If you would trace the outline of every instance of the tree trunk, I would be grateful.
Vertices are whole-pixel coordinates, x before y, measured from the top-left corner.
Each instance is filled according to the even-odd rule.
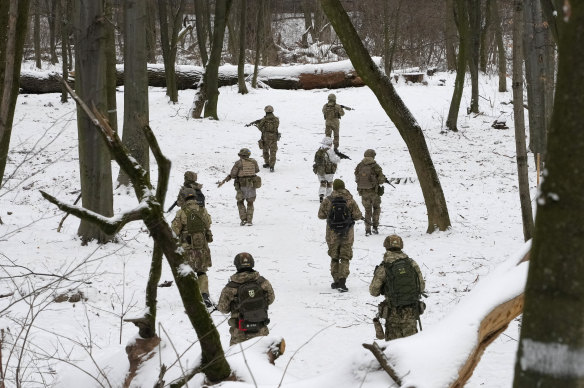
[[[205,106],[204,117],[210,117],[218,121],[217,109],[218,99],[218,71],[220,63],[226,24],[232,0],[218,0],[215,5],[214,29],[213,34],[213,41],[208,65],[205,70],[205,74],[204,83],[206,87],[206,92],[207,102]]]
[[[70,13],[69,0],[61,0],[61,11],[60,15],[61,21],[61,47],[62,69],[62,77],[68,82],[68,65],[69,67],[67,52],[67,47],[69,43],[70,19]],[[68,100],[68,94],[66,88],[62,85],[61,100],[62,103],[66,103]]]
[[[304,24],[305,29],[302,35],[302,43],[303,47],[309,47],[308,40],[308,36],[310,33],[312,44],[316,41],[314,32],[314,28],[312,22],[312,11],[313,1],[309,0],[302,0],[301,5],[303,14]]]
[[[480,37],[479,64],[479,69],[485,74],[487,70],[488,54],[490,44],[489,43],[492,32],[492,26],[493,22],[492,17],[492,4],[496,0],[486,0],[484,24],[482,27]]]
[[[448,71],[453,71],[457,69],[457,62],[456,51],[455,46],[457,38],[457,33],[454,8],[455,0],[445,0],[446,7],[445,26],[445,37],[446,53],[447,67]]]
[[[58,8],[58,0],[49,0],[47,3],[49,13],[48,17],[49,31],[50,57],[50,61],[54,66],[58,61],[58,57],[56,53],[56,34],[57,36],[56,29],[57,31],[56,24]]]
[[[146,3],[142,0],[124,0],[124,72],[125,76],[124,99],[123,144],[127,147],[131,154],[142,166],[148,174],[150,170],[149,157],[149,149],[147,141],[144,135],[143,128],[149,124],[148,86],[146,28]],[[120,170],[118,181],[121,185],[130,185],[130,180],[127,174]]]
[[[19,91],[19,81],[24,44],[27,32],[29,4],[29,0],[0,1],[0,188],[4,182],[4,174],[6,166],[16,102]]]
[[[468,58],[469,70],[471,77],[471,97],[470,112],[479,114],[479,96],[478,73],[478,66],[480,46],[481,18],[480,0],[468,0],[469,26],[469,43]]]
[[[146,0],[146,33],[147,55],[147,59],[148,63],[157,63],[156,56],[157,42],[156,35],[156,5],[155,0]]]
[[[40,69],[42,68],[41,57],[40,31],[40,0],[35,0],[34,5],[35,10],[34,13],[34,36],[33,41],[35,57],[35,63],[37,68]]]
[[[203,67],[206,67],[208,62],[207,43],[207,39],[209,32],[207,28],[205,7],[203,4],[203,0],[194,0],[195,14],[195,24],[197,39]]]
[[[455,12],[459,38],[459,48],[457,62],[457,72],[455,81],[455,85],[447,119],[446,124],[447,129],[457,132],[457,123],[461,100],[464,87],[464,83],[467,63],[467,49],[469,45],[468,41],[469,37],[468,26],[468,16],[466,4],[466,0],[456,0],[455,7]]]
[[[246,15],[247,9],[247,0],[240,0],[239,15],[240,19],[239,24],[239,42],[238,65],[238,92],[242,94],[247,94],[248,90],[246,85],[245,78],[244,70],[246,53],[246,32],[247,19]]]
[[[559,32],[558,47],[558,70],[555,101],[548,141],[546,168],[547,172],[539,193],[531,262],[526,285],[524,314],[515,368],[514,388],[535,387],[543,388],[560,387],[584,387],[584,375],[582,371],[582,357],[584,346],[584,338],[582,334],[584,287],[582,276],[584,269],[584,226],[581,216],[584,212],[584,182],[581,178],[581,172],[584,161],[584,133],[582,129],[582,113],[584,109],[584,73],[580,71],[584,62],[584,1],[565,2],[565,17],[557,19]]]
[[[544,70],[545,72],[543,77],[544,91],[544,116],[546,120],[545,124],[546,132],[546,137],[549,130],[551,123],[554,100],[555,86],[555,68],[556,63],[555,59],[556,51],[555,42],[549,26],[544,22],[543,29],[545,46],[544,49]]]
[[[524,117],[523,94],[523,0],[516,0],[514,4],[513,29],[513,103],[517,167],[518,173],[519,193],[523,226],[524,241],[531,239],[534,227],[528,173],[528,162],[525,136],[526,137]]]
[[[499,13],[499,5],[498,0],[491,0],[491,11],[493,27],[495,32],[495,39],[497,48],[498,64],[499,86],[499,92],[507,92],[506,83],[507,69],[506,56],[502,33],[502,29],[501,24]]]
[[[105,0],[106,24],[105,22],[106,36],[106,40],[107,92],[107,99],[108,119],[112,128],[116,131],[118,130],[116,88],[116,56],[115,33],[115,27],[112,22],[114,20],[113,3],[114,0]]]
[[[158,0],[161,37],[161,43],[167,81],[167,95],[172,103],[178,103],[178,91],[176,83],[175,65],[176,61],[178,34],[180,29],[185,6],[185,0],[179,0],[178,5],[174,11],[176,5],[175,1],[169,3],[164,0]],[[169,37],[169,21],[168,17],[167,6],[170,6],[171,12],[171,17],[170,21],[172,26]]]
[[[442,189],[421,129],[409,110],[396,92],[389,78],[382,73],[372,60],[348,17],[339,0],[321,0],[321,4],[324,10],[350,58],[353,65],[365,83],[374,93],[387,114],[400,133],[408,148],[421,186],[428,214],[428,225],[427,232],[431,233],[437,228],[442,231],[451,226],[446,203]]]
[[[251,85],[253,89],[257,88],[257,80],[258,74],[261,55],[262,40],[263,38],[262,34],[264,18],[263,11],[264,10],[263,3],[266,0],[259,0],[257,13],[256,34],[255,56],[254,65],[254,70]]]
[[[558,41],[558,27],[557,22],[558,18],[563,17],[563,7],[556,7],[555,0],[541,0],[540,2],[544,16],[544,18],[548,25],[552,35],[553,39],[557,44]]]
[[[75,85],[77,93],[81,98],[96,106],[99,111],[108,117],[107,68],[107,30],[104,3],[91,0],[79,0],[74,2],[75,66]],[[77,117],[78,129],[80,176],[83,207],[107,217],[113,216],[113,203],[111,165],[109,152],[93,122],[83,112],[78,111]],[[105,233],[93,223],[82,219],[78,232],[84,243],[94,239],[103,244],[114,237]]]

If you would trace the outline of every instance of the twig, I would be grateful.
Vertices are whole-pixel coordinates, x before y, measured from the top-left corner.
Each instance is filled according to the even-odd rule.
[[[160,330],[164,331],[164,332],[168,339],[177,357],[178,362],[181,369],[184,380],[185,386],[188,388],[188,383],[187,378],[184,367],[183,368],[182,364],[180,360],[180,357],[170,337],[160,322],[159,323],[159,332]]]
[[[58,226],[57,231],[59,234],[61,231],[61,229],[64,222],[67,217],[68,217],[69,213],[66,213],[61,220]],[[82,196],[83,195],[80,193],[75,201],[74,201],[73,205],[77,205]]]
[[[393,381],[398,387],[402,385],[401,379],[400,379],[395,371],[389,363],[389,361],[377,343],[374,342],[373,344],[362,344],[363,347],[371,351],[380,364],[382,368],[386,371]]]
[[[239,343],[239,346],[241,350],[242,356],[244,360],[246,366],[251,376],[255,387],[257,388],[258,386],[252,371],[251,370],[247,361],[247,359],[244,352],[243,347],[241,343]]]

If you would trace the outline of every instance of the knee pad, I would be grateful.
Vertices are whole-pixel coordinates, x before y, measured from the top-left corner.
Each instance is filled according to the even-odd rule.
[[[327,187],[327,181],[325,180],[324,180],[320,181],[321,188],[322,187]]]

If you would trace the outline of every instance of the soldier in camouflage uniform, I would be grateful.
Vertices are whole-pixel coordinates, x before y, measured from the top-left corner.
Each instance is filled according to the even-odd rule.
[[[328,101],[323,107],[322,111],[324,116],[325,122],[325,136],[330,137],[334,132],[334,149],[338,149],[339,145],[339,140],[340,118],[345,114],[344,110],[340,105],[336,104],[336,95],[332,93],[328,95]]]
[[[234,178],[234,186],[236,190],[236,197],[237,205],[241,222],[240,225],[252,225],[254,210],[254,202],[256,198],[256,188],[260,188],[261,182],[260,177],[256,175],[259,171],[257,160],[250,158],[251,152],[248,148],[242,148],[239,152],[240,159],[233,166],[229,175],[225,178],[224,183]],[[244,202],[247,201],[247,209]]]
[[[366,237],[371,234],[371,228],[373,225],[373,233],[378,235],[378,228],[381,209],[380,207],[381,201],[380,193],[382,193],[383,187],[383,183],[387,181],[381,168],[374,159],[376,154],[374,150],[370,149],[365,151],[363,160],[357,166],[355,170],[355,180],[357,184],[358,192],[362,199],[362,203],[365,210]]]
[[[270,104],[264,108],[265,113],[265,117],[250,124],[256,125],[261,132],[261,138],[258,143],[261,150],[262,148],[264,161],[263,168],[270,168],[270,172],[274,172],[274,168],[276,161],[276,153],[278,149],[277,143],[280,138],[280,133],[278,132],[279,126],[279,118],[273,114],[274,109]]]
[[[231,313],[231,317],[228,322],[231,336],[230,345],[233,345],[255,337],[268,335],[269,331],[267,324],[269,320],[256,332],[245,331],[241,330],[239,325],[240,315],[237,297],[239,287],[245,283],[252,281],[258,281],[266,299],[266,305],[272,304],[275,299],[274,291],[269,281],[261,276],[257,271],[253,270],[255,263],[251,254],[243,252],[236,255],[234,260],[234,264],[238,272],[230,277],[230,282],[223,288],[217,305],[217,309],[224,314]]]
[[[199,198],[202,198],[202,202],[198,200],[198,204],[204,207],[204,196],[201,191],[203,185],[197,182],[198,177],[196,172],[191,171],[186,171],[184,174],[184,181],[183,185],[180,190],[176,202],[179,207],[182,207],[184,203],[185,193],[185,189],[194,189],[195,191],[199,191]]]
[[[346,284],[346,280],[350,272],[349,267],[353,254],[354,231],[353,225],[355,220],[360,220],[363,218],[361,212],[349,191],[345,189],[344,181],[336,178],[333,183],[333,190],[330,196],[326,197],[320,205],[318,216],[319,219],[327,219],[327,225],[325,238],[328,246],[328,254],[331,259],[330,269],[333,280],[331,288],[344,292],[348,291]],[[342,233],[338,233],[330,227],[329,217],[333,204],[333,200],[337,197],[341,197],[345,199],[347,208],[351,219],[351,223],[347,230]]]
[[[184,198],[182,208],[177,212],[172,224],[172,230],[180,240],[182,248],[184,249],[187,262],[197,274],[198,282],[203,298],[207,307],[211,307],[212,303],[209,298],[209,290],[207,272],[208,268],[212,266],[210,250],[208,244],[213,241],[213,237],[210,227],[212,222],[210,216],[204,207],[199,206],[196,200],[196,194],[194,189],[186,188],[184,191]]]
[[[314,158],[313,170],[320,182],[319,193],[319,199],[321,203],[325,196],[329,196],[332,191],[333,178],[337,168],[337,166],[341,159],[333,150],[331,147],[333,142],[330,137],[324,137],[318,151],[316,151]]]
[[[417,320],[419,317],[420,311],[417,304],[396,307],[392,305],[389,291],[391,287],[384,263],[393,263],[398,260],[404,258],[410,261],[411,265],[416,273],[419,286],[420,294],[424,292],[425,288],[425,282],[419,267],[417,263],[402,251],[403,245],[403,240],[398,235],[389,235],[384,242],[385,252],[382,263],[376,267],[369,289],[371,296],[385,295],[385,300],[379,304],[380,318],[386,319],[385,338],[386,341],[404,337],[412,335],[418,332],[417,327]]]

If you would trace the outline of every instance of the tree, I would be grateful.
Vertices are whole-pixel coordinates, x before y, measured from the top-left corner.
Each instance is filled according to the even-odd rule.
[[[147,57],[146,4],[143,0],[125,0],[124,5],[124,86],[124,100],[123,143],[129,150],[131,154],[149,174],[150,169],[148,144],[142,129],[149,124]],[[121,170],[117,181],[123,185],[128,185],[130,181],[128,176]]]
[[[115,34],[115,26],[113,22],[115,13],[114,14],[113,0],[104,0],[106,22],[104,27],[106,32],[105,42],[106,52],[106,59],[107,99],[108,119],[111,127],[116,131],[118,130],[117,110],[116,89],[116,57]]]
[[[525,135],[525,129],[523,97],[523,0],[516,0],[514,3],[513,32],[513,85],[512,83],[516,152],[519,190],[523,229],[525,242],[532,238],[534,228],[530,192],[529,186],[527,153]]]
[[[35,0],[34,5],[34,26],[33,41],[35,57],[35,63],[37,68],[40,69],[42,68],[41,60],[40,29],[40,0]]]
[[[166,75],[167,89],[166,93],[172,103],[178,103],[178,91],[176,83],[175,66],[177,50],[178,36],[181,24],[185,6],[185,0],[174,0],[170,1],[162,0],[158,0],[158,5],[160,25],[161,44]],[[170,7],[170,20],[167,12]]]
[[[240,0],[239,5],[239,18],[240,16],[239,25],[239,42],[238,65],[238,92],[242,94],[247,94],[248,90],[246,85],[245,78],[244,70],[246,53],[246,38],[247,30],[246,32],[247,20],[246,16],[247,10],[247,0]]]
[[[584,383],[582,371],[582,350],[584,346],[582,327],[584,320],[584,283],[581,278],[584,268],[584,225],[581,220],[584,209],[584,182],[581,178],[583,160],[584,135],[581,115],[584,108],[584,74],[581,69],[584,58],[584,3],[576,1],[564,2],[564,15],[557,18],[558,30],[558,68],[555,100],[548,140],[546,164],[547,174],[539,193],[531,260],[526,286],[524,311],[515,369],[514,387],[582,387]]]
[[[96,107],[104,116],[108,117],[107,66],[106,50],[107,40],[107,32],[104,3],[100,1],[86,0],[79,0],[74,2],[75,68],[75,87],[78,95]],[[110,155],[104,142],[92,121],[82,112],[78,111],[77,116],[80,176],[83,207],[107,217],[113,216],[113,199]],[[113,238],[89,221],[81,220],[78,234],[84,243],[94,239],[101,243],[109,241]]]
[[[57,28],[56,23],[57,19],[57,15],[59,12],[59,0],[47,0],[48,17],[49,33],[50,60],[51,64],[56,64],[58,61],[58,57],[56,53],[56,34]]]
[[[261,48],[263,44],[263,34],[260,33],[263,29],[264,17],[264,11],[263,2],[266,0],[259,0],[258,5],[256,24],[256,35],[255,50],[254,69],[251,84],[252,88],[257,88],[257,81],[261,56]]]
[[[146,35],[147,53],[148,57],[147,59],[148,63],[156,63],[156,47],[157,49],[156,41],[157,43],[156,35],[156,5],[155,0],[146,0]]]
[[[499,86],[499,92],[506,92],[507,88],[506,84],[507,68],[506,57],[501,24],[499,12],[499,5],[498,0],[491,0],[490,2],[492,21],[493,27],[495,31],[495,41],[497,48],[498,64]]]
[[[468,64],[471,77],[471,97],[470,112],[475,113],[479,113],[479,87],[478,82],[479,60],[480,45],[481,25],[481,13],[480,0],[468,0],[467,8],[469,15],[469,34]]]
[[[446,123],[446,127],[452,131],[458,131],[457,126],[458,115],[459,113],[463,90],[466,71],[469,33],[468,30],[468,17],[466,0],[456,0],[455,3],[454,8],[451,12],[455,13],[455,18],[458,30],[459,40],[459,48],[457,62],[455,85]]]
[[[457,69],[457,64],[455,44],[457,37],[456,22],[454,16],[454,0],[445,0],[445,16],[444,20],[445,26],[445,38],[446,52],[447,68],[449,71],[453,71]]]
[[[69,0],[61,0],[61,8],[62,12],[60,13],[61,31],[61,50],[62,72],[62,77],[66,80],[68,80],[68,70],[69,64],[67,52],[69,44],[70,18],[70,13]],[[63,89],[61,95],[61,102],[65,104],[68,100],[68,94],[66,89],[63,85]]]
[[[195,14],[195,26],[198,44],[201,57],[202,65],[204,67],[206,67],[208,61],[207,40],[209,33],[207,18],[209,5],[202,0],[194,0]]]
[[[375,64],[364,46],[346,12],[343,8],[339,0],[321,0],[321,4],[336,33],[341,41],[354,67],[365,83],[373,92],[390,119],[395,125],[407,146],[415,168],[420,183],[428,214],[428,225],[427,232],[432,233],[437,226],[439,230],[446,230],[450,225],[450,221],[445,198],[422,131],[419,125],[407,107],[396,92],[388,76],[383,74]]]
[[[0,187],[2,187],[11,136],[14,114],[19,88],[19,82],[24,43],[27,31],[29,4],[29,0],[11,0],[0,2]]]

